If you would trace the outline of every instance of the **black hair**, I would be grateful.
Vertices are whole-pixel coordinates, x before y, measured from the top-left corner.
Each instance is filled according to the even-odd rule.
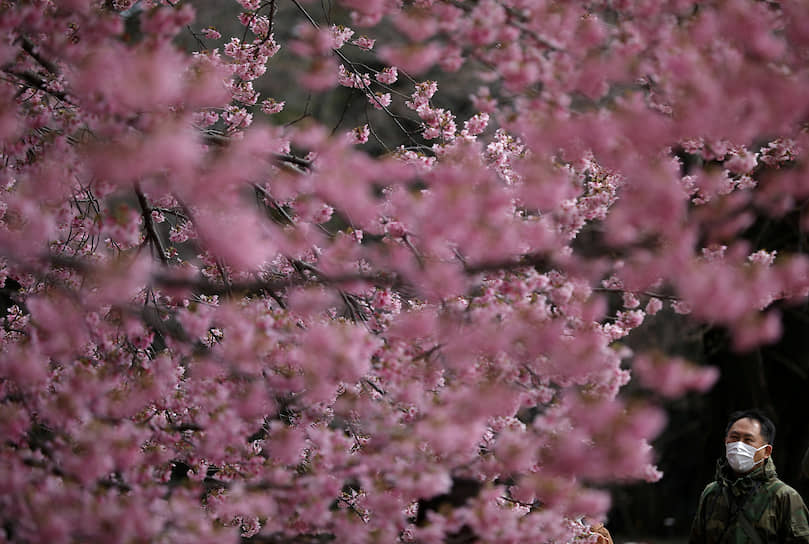
[[[747,418],[760,422],[761,434],[767,444],[773,444],[775,437],[775,426],[771,419],[767,417],[764,413],[757,409],[748,409],[734,412],[729,417],[725,432],[726,437],[730,429],[735,422],[741,419]]]

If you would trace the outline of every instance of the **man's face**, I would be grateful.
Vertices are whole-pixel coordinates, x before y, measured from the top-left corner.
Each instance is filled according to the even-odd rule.
[[[757,464],[761,460],[770,456],[772,451],[772,446],[768,444],[766,448],[762,448],[766,443],[761,433],[761,426],[759,421],[748,418],[742,418],[733,423],[729,430],[725,439],[726,444],[739,441],[754,447],[758,450],[754,456],[754,460]]]

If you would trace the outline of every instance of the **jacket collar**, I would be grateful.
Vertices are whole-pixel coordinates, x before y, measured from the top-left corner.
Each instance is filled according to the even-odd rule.
[[[771,458],[767,458],[765,461],[748,473],[743,475],[739,475],[732,470],[725,457],[718,459],[715,478],[718,484],[729,489],[733,495],[739,496],[747,493],[752,489],[773,479],[777,479],[777,475],[774,463]]]

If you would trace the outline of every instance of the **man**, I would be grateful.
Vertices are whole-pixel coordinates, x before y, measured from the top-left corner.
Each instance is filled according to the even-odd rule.
[[[809,543],[809,513],[801,497],[795,490],[778,479],[772,458],[775,427],[771,420],[757,410],[746,410],[730,415],[725,435],[726,456],[717,462],[715,481],[707,485],[700,498],[698,509],[692,525],[689,544],[730,544]]]

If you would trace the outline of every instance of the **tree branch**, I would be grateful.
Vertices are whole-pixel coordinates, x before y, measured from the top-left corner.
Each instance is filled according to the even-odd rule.
[[[21,72],[8,68],[3,68],[3,72],[13,76],[23,81],[27,86],[46,93],[64,102],[70,103],[64,92],[48,89],[45,80],[30,72]]]
[[[169,263],[165,248],[157,230],[152,214],[153,209],[146,198],[139,186],[135,190],[142,211],[142,215],[144,222],[144,226],[147,233],[147,237],[153,245],[163,265],[169,266]]]
[[[43,57],[36,51],[33,43],[25,37],[21,37],[20,41],[22,45],[22,49],[34,59],[43,67],[54,75],[58,74],[58,70],[55,64],[54,64]]]

